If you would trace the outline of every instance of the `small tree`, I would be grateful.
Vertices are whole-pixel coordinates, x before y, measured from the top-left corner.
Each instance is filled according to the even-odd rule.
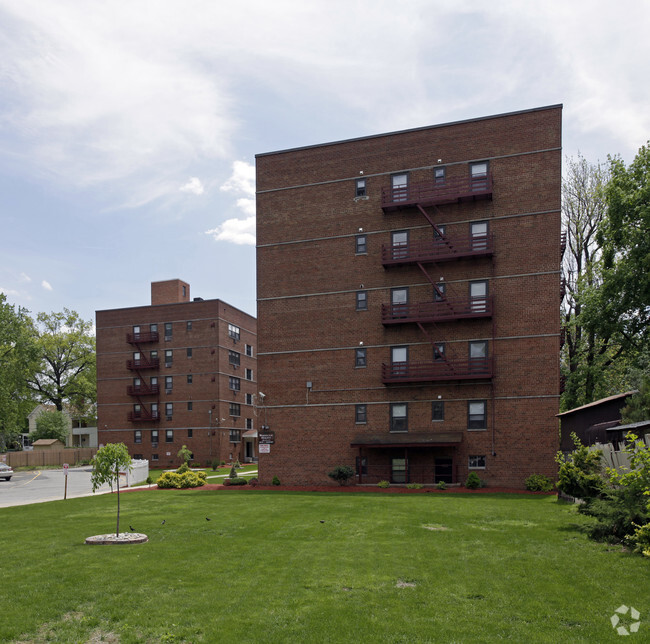
[[[119,493],[119,473],[121,469],[131,468],[131,460],[126,445],[122,443],[110,443],[99,449],[92,461],[93,469],[91,477],[91,481],[94,493],[103,483],[107,483],[111,484],[116,480],[117,500],[117,515],[116,536],[120,535],[119,534],[120,502]]]
[[[39,415],[36,421],[36,429],[31,436],[32,441],[43,439],[57,439],[66,444],[67,438],[70,431],[68,421],[64,413],[56,410],[46,411]]]
[[[178,453],[177,456],[178,458],[183,460],[183,462],[187,464],[192,458],[192,452],[188,449],[186,445],[183,445],[181,449]]]
[[[587,505],[603,494],[605,487],[605,480],[603,475],[602,456],[602,450],[591,450],[582,444],[576,434],[572,432],[571,437],[575,446],[575,450],[565,458],[562,453],[558,453],[555,459],[559,466],[557,487],[561,492],[583,500],[584,504],[579,507],[579,511],[584,511]]]
[[[336,481],[342,486],[347,485],[348,481],[356,475],[352,467],[346,465],[344,466],[339,465],[332,470],[328,474],[329,477]]]

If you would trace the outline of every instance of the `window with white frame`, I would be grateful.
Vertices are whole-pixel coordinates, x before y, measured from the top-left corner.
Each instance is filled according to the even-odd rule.
[[[167,443],[172,443],[174,434],[172,429],[167,429],[165,435],[165,439]]]
[[[364,404],[356,404],[355,407],[355,424],[367,424],[367,406]]]
[[[390,432],[408,432],[408,408],[407,403],[390,403]]]
[[[432,402],[432,420],[437,422],[444,421],[444,401],[437,400]]]
[[[245,396],[245,401],[247,405],[252,405],[253,403],[253,394],[250,393],[246,393]]]
[[[142,443],[142,431],[140,430],[135,430],[134,433],[134,443],[138,444]]]
[[[253,349],[252,345],[245,344],[245,352],[246,356],[251,357],[253,356]]]
[[[486,455],[468,455],[468,465],[469,469],[486,469]]]
[[[167,420],[171,420],[173,416],[173,403],[165,403],[165,412],[166,418]]]
[[[355,254],[367,254],[367,236],[364,234],[361,235],[356,235],[355,240]]]
[[[230,403],[229,406],[229,412],[230,416],[237,417],[241,416],[241,407],[239,403]]]
[[[253,419],[251,418],[247,418],[246,421],[246,429],[248,430],[252,430],[253,428]]]
[[[355,351],[355,368],[365,368],[367,365],[367,352],[366,348],[356,348]]]
[[[468,429],[487,429],[487,402],[484,400],[472,400],[468,402]]]
[[[169,368],[170,367],[172,366],[173,360],[173,350],[165,350],[165,367]]]
[[[363,197],[367,196],[367,187],[365,178],[359,178],[355,180],[355,197]]]
[[[241,382],[240,378],[231,376],[229,378],[229,389],[235,391],[240,391],[241,387]]]
[[[368,309],[368,298],[367,291],[356,291],[356,311],[364,311]]]
[[[240,339],[240,328],[237,326],[229,323],[228,326],[228,333],[229,337],[233,339],[238,340]]]
[[[235,366],[239,366],[240,364],[240,353],[231,350],[230,349],[228,353],[229,357],[229,364]]]
[[[253,379],[253,370],[248,368],[246,368],[245,372],[245,376],[246,380],[252,381]]]
[[[173,324],[171,323],[165,323],[164,326],[164,340],[169,342],[172,338],[173,334]]]
[[[167,394],[168,394],[172,393],[173,387],[173,377],[171,376],[166,376],[165,379],[165,390]]]
[[[408,198],[408,185],[409,177],[407,173],[399,173],[391,176],[391,181],[392,197],[393,201],[406,201]]]

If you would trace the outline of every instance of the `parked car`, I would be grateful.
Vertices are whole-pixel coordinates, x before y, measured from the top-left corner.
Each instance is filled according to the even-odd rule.
[[[9,481],[14,473],[13,469],[4,463],[0,463],[0,478],[4,478],[5,480]]]

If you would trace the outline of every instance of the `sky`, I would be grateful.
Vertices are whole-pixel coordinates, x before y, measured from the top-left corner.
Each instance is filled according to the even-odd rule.
[[[563,155],[598,162],[617,154],[628,164],[650,137],[650,1],[548,0],[533,3],[528,0],[390,0],[240,0],[236,3],[209,0],[0,0],[0,288],[9,302],[37,313],[72,309],[92,321],[95,311],[150,304],[150,282],[178,278],[191,283],[191,297],[218,298],[255,315],[255,154],[563,103]]]

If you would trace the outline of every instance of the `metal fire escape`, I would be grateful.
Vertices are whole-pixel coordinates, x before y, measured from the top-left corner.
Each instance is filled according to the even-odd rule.
[[[147,421],[158,422],[160,418],[159,384],[146,384],[142,371],[159,370],[159,358],[145,357],[141,345],[146,344],[157,343],[159,339],[159,333],[153,332],[126,333],[126,341],[136,348],[139,358],[127,360],[126,365],[127,369],[135,373],[139,384],[127,385],[127,395],[134,397],[139,407],[139,411],[135,410],[128,412],[128,422],[143,422]],[[150,405],[151,402],[150,396],[156,396],[156,411],[146,407],[143,398],[147,398]]]

